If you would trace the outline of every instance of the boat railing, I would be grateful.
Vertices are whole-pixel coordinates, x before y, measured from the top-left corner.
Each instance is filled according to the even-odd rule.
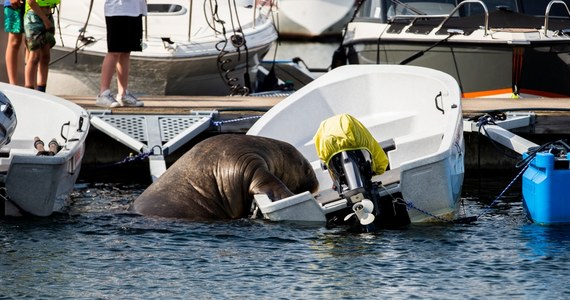
[[[485,4],[480,0],[467,0],[458,4],[452,11],[440,24],[437,28],[441,28],[459,9],[461,7],[466,4],[480,4],[483,8],[485,17],[484,22],[484,33],[485,37],[488,33],[489,25],[489,13],[487,8]]]
[[[554,4],[562,4],[566,9],[566,11],[570,17],[570,11],[567,5],[564,1],[560,0],[553,0],[551,1],[550,1],[546,9],[545,14],[544,33],[546,37],[547,35],[549,19],[549,16],[551,8]]]
[[[412,19],[411,24],[414,24],[416,20],[420,19],[424,19],[445,18],[436,28],[439,30],[461,7],[466,4],[480,4],[483,8],[485,17],[484,24],[484,35],[488,35],[489,25],[489,14],[488,10],[486,6],[482,1],[478,0],[467,0],[458,4],[449,14],[427,15],[396,15],[391,18],[391,21],[394,21],[398,19],[403,19],[407,20]],[[558,0],[552,0],[555,1],[560,1]]]

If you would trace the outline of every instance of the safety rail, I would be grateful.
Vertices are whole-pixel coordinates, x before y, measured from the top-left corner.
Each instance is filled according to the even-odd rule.
[[[413,25],[417,19],[427,19],[442,18],[446,18],[436,27],[437,31],[459,10],[459,8],[465,4],[480,4],[483,8],[485,13],[484,30],[484,35],[488,35],[489,25],[489,14],[488,10],[486,6],[482,1],[478,0],[467,0],[458,4],[449,14],[431,15],[396,15],[390,18],[392,22],[398,19],[412,19],[411,24]],[[555,1],[560,1],[558,0],[552,0]]]
[[[465,4],[479,4],[483,7],[485,15],[484,26],[484,35],[486,36],[488,33],[489,27],[488,22],[489,24],[489,14],[488,10],[486,6],[482,1],[478,0],[467,0],[458,4],[446,18],[440,24],[437,28],[441,28],[451,17],[451,16],[457,12],[459,8]]]
[[[545,14],[544,35],[547,36],[548,27],[549,17],[550,12],[551,8],[554,4],[560,4],[564,5],[569,16],[570,16],[570,11],[567,5],[564,1],[558,0],[551,0],[547,6],[545,13]]]

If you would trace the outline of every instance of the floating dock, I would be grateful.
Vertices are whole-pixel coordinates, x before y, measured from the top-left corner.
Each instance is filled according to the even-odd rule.
[[[139,98],[145,103],[145,107],[123,107],[108,109],[97,107],[93,96],[60,96],[81,106],[90,112],[95,121],[88,137],[86,153],[83,161],[87,168],[120,162],[129,156],[133,157],[151,151],[155,145],[160,145],[161,151],[153,150],[158,157],[150,157],[151,164],[160,165],[154,167],[156,174],[151,173],[152,178],[157,178],[168,164],[173,162],[196,143],[212,135],[226,133],[245,133],[265,112],[285,98],[289,93],[285,92],[281,95],[265,96],[143,96]],[[474,118],[486,113],[503,112],[518,112],[532,115],[532,122],[527,126],[512,131],[538,144],[545,142],[570,136],[570,98],[537,98],[509,99],[465,98],[462,103],[464,118]],[[499,169],[511,170],[516,161],[507,157],[500,157],[489,141],[484,137],[480,137],[476,132],[466,133],[466,168]],[[149,162],[140,165],[148,168]]]

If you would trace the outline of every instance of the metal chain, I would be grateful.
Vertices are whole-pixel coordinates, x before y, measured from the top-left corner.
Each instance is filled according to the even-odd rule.
[[[417,207],[410,201],[405,201],[407,207],[412,208],[420,212],[438,220],[444,222],[449,223],[453,223],[454,221],[455,220],[447,219],[443,218],[435,215],[429,212]]]
[[[412,201],[407,201],[403,199],[400,198],[396,199],[388,190],[384,185],[380,184],[380,185],[387,193],[393,200],[394,203],[398,204],[398,200],[400,200],[404,202],[408,208],[411,208],[416,210],[424,214],[434,218],[440,221],[448,223],[452,223],[455,221],[453,220],[447,219],[440,217],[422,209],[415,206]]]

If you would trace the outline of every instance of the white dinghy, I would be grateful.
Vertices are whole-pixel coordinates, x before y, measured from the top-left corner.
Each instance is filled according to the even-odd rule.
[[[85,150],[85,142],[90,126],[89,117],[86,111],[80,107],[70,102],[55,96],[16,86],[0,83],[0,90],[9,100],[17,117],[17,125],[11,137],[11,141],[0,149],[0,182],[3,186],[5,192],[0,200],[0,216],[5,215],[16,216],[23,215],[48,216],[54,212],[63,210],[79,174],[82,160]],[[59,146],[56,152],[39,155],[35,147],[34,137],[40,138],[44,143],[46,152],[49,148],[49,144],[54,138]]]
[[[200,1],[186,0],[147,0],[148,15],[143,18],[143,52],[131,52],[131,59],[129,89],[136,93],[151,95],[215,95],[246,94],[254,89],[254,81],[261,60],[277,38],[277,33],[266,11],[254,7],[254,1],[242,0],[225,1],[207,0]],[[52,50],[50,69],[50,79],[59,81],[55,84],[48,83],[48,92],[59,95],[80,94],[98,94],[102,61],[107,52],[106,29],[104,10],[104,0],[75,0],[62,2],[56,15],[56,45]]]
[[[337,68],[325,74],[276,105],[254,124],[247,134],[275,138],[292,144],[312,163],[320,184],[320,190],[312,196],[309,192],[273,202],[264,195],[256,195],[256,202],[265,218],[277,221],[314,221],[329,222],[355,212],[363,223],[367,217],[368,198],[388,199],[388,203],[399,203],[407,213],[410,222],[453,221],[457,216],[464,173],[464,147],[462,117],[459,86],[451,76],[436,70],[420,67],[389,65],[351,65]],[[363,178],[357,174],[360,166],[349,166],[355,161],[349,156],[343,156],[342,163],[344,182],[333,182],[328,170],[323,170],[313,139],[322,121],[340,114],[349,114],[360,121],[385,150],[389,163],[388,171],[371,179],[375,189],[364,194],[352,191],[361,190]]]

